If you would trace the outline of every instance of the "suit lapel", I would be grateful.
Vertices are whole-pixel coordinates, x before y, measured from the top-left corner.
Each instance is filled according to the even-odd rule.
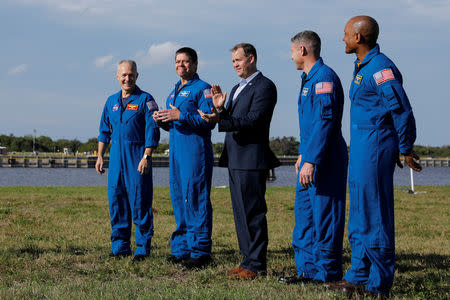
[[[239,94],[236,98],[231,109],[234,110],[235,107],[241,97],[245,97],[245,93],[246,94],[253,90],[254,86],[256,85],[257,81],[262,75],[262,73],[259,73],[254,79],[249,82]],[[237,85],[236,88],[237,90],[237,87],[240,85]],[[234,93],[233,94],[234,96]]]

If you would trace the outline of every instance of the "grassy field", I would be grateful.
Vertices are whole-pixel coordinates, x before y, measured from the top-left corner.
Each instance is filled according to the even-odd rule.
[[[156,188],[154,193],[155,233],[151,258],[133,265],[131,258],[99,260],[99,256],[110,251],[110,229],[106,187],[0,187],[0,299],[36,298],[117,299],[137,298],[142,299],[344,299],[341,294],[325,291],[321,287],[308,285],[285,286],[277,283],[277,278],[284,273],[294,274],[295,270],[291,245],[291,235],[293,227],[293,203],[294,187],[270,187],[267,192],[269,236],[268,265],[268,275],[249,282],[228,280],[225,274],[226,270],[239,264],[240,260],[228,189],[213,188],[212,195],[214,214],[213,245],[213,264],[201,271],[182,271],[164,260],[170,252],[169,237],[175,226],[168,188]],[[395,299],[449,299],[450,242],[449,237],[450,186],[442,187],[429,187],[421,186],[416,189],[425,193],[414,195],[395,190],[397,262],[394,285],[391,296]],[[349,267],[350,252],[348,242],[345,238],[344,269]]]

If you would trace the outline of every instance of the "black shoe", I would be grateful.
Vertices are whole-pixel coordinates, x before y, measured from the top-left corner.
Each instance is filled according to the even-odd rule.
[[[182,257],[180,258],[174,255],[171,255],[166,258],[167,263],[168,262],[174,264],[178,264],[190,258],[188,257]]]
[[[286,284],[290,284],[309,283],[318,284],[322,283],[322,281],[311,279],[313,278],[308,278],[301,276],[295,275],[293,276],[284,276],[279,278],[278,281],[279,283]]]
[[[133,263],[142,261],[146,259],[149,255],[144,255],[138,254],[134,256],[132,260]]]
[[[111,251],[109,254],[103,255],[100,256],[99,259],[102,260],[114,258],[115,259],[120,259],[130,256],[130,254],[120,254],[114,255]]]
[[[190,269],[200,269],[205,267],[211,262],[211,258],[208,254],[207,256],[203,256],[199,258],[188,258],[184,260],[177,265],[180,268],[192,270]]]

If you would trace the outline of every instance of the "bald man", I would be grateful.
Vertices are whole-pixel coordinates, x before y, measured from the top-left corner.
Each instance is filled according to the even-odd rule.
[[[344,41],[346,54],[355,53],[357,58],[349,94],[351,102],[351,137],[349,175],[350,207],[349,220],[349,239],[352,253],[351,260],[351,267],[346,273],[343,281],[327,285],[332,289],[341,290],[348,294],[356,292],[387,295],[392,287],[394,272],[395,254],[394,231],[393,175],[396,161],[400,168],[399,152],[404,155],[406,163],[415,171],[421,171],[421,166],[413,160],[420,158],[413,152],[413,145],[416,138],[416,129],[414,116],[407,96],[402,86],[402,75],[391,60],[381,53],[377,41],[379,30],[377,22],[369,16],[358,16],[349,20],[345,27]]]
[[[150,255],[151,241],[153,234],[153,220],[152,207],[153,191],[151,158],[153,150],[158,146],[160,133],[157,123],[153,120],[152,115],[158,108],[154,98],[148,93],[140,89],[136,84],[138,76],[136,63],[131,60],[123,60],[118,63],[116,77],[121,87],[120,91],[110,96],[106,101],[100,121],[98,141],[98,156],[95,168],[99,174],[104,174],[103,157],[107,147],[111,141],[108,180],[108,194],[112,232],[111,237],[111,252],[107,257],[120,258],[131,255],[130,239],[132,230],[132,221],[135,225],[135,237],[136,247],[133,258],[133,262],[142,261]]]

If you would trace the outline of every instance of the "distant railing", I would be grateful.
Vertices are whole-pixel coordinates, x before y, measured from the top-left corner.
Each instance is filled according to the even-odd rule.
[[[95,168],[96,158],[95,156],[88,157],[66,156],[50,157],[28,156],[6,155],[0,155],[0,168],[9,168],[13,167],[20,168]],[[450,167],[450,158],[425,158],[418,161],[422,166],[426,167],[430,166],[435,167]],[[169,156],[154,156],[152,159],[152,163],[153,167],[169,167]],[[278,157],[282,165],[294,165],[297,160],[297,156],[284,156],[282,157]],[[109,163],[109,156],[104,157],[104,167],[108,169]],[[218,157],[215,157],[213,165],[218,166]]]

